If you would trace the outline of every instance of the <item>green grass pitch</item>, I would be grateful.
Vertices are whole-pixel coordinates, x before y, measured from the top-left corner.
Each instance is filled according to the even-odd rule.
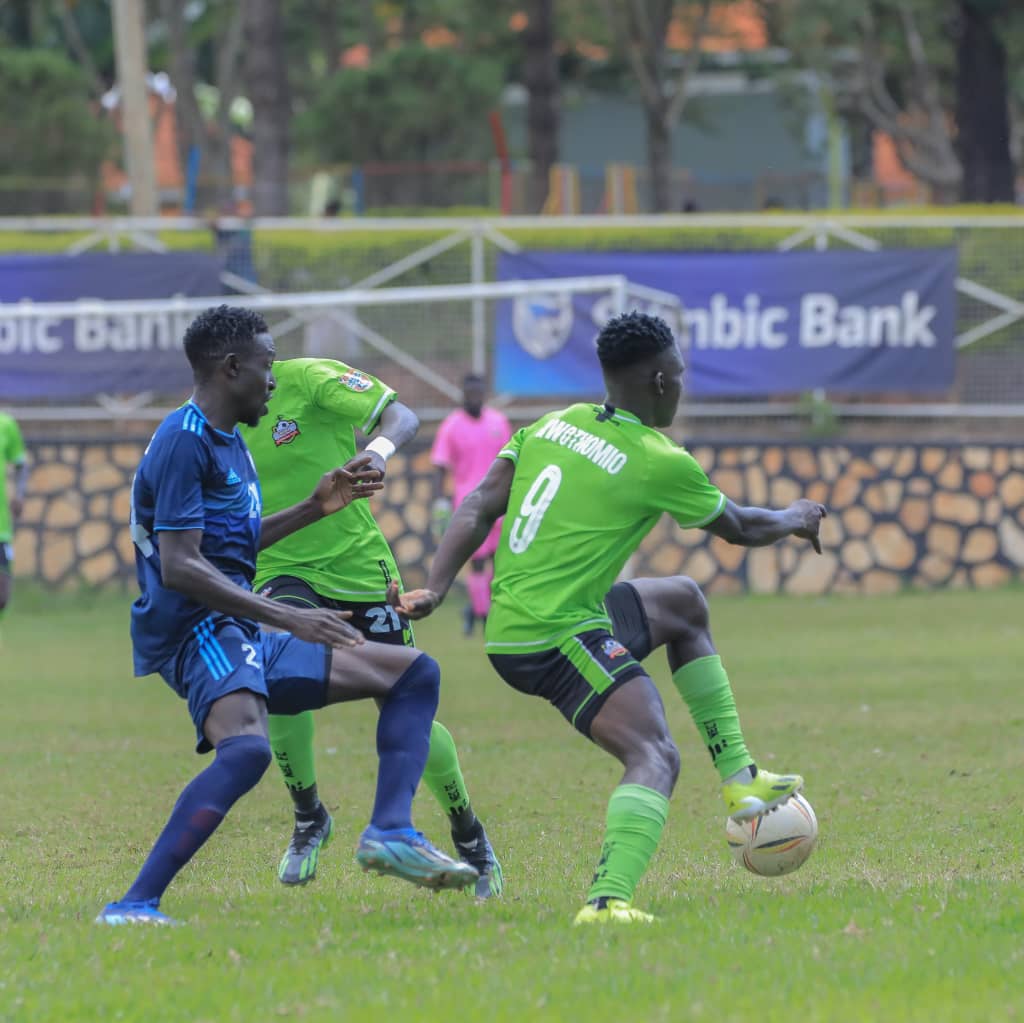
[[[188,925],[177,929],[100,929],[92,917],[129,883],[182,785],[200,768],[185,707],[158,679],[131,680],[126,596],[47,598],[23,588],[3,624],[0,673],[5,725],[0,731],[0,1021],[46,1021],[481,1020],[990,1021],[1024,1019],[1024,652],[1021,591],[900,595],[878,599],[714,599],[714,633],[733,680],[749,746],[766,768],[802,771],[822,828],[818,849],[800,872],[774,881],[747,875],[728,855],[715,774],[659,657],[651,660],[684,761],[666,833],[635,901],[662,919],[649,929],[573,930],[600,844],[606,800],[619,775],[613,762],[573,733],[550,707],[507,689],[490,670],[478,640],[462,638],[454,605],[418,628],[419,644],[439,658],[444,672],[440,717],[456,737],[470,791],[506,868],[506,899],[481,906],[461,894],[436,895],[358,871],[351,855],[372,799],[374,711],[368,704],[331,708],[319,715],[317,746],[321,789],[339,827],[312,886],[290,891],[276,882],[275,867],[290,828],[290,804],[274,767],[170,888],[163,907]],[[426,792],[417,797],[417,824],[441,845],[450,844],[440,813]]]

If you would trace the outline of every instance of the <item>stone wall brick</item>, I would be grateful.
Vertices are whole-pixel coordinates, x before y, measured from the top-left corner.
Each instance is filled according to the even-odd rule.
[[[1008,507],[1015,507],[1024,505],[1024,475],[1014,472],[1007,475],[999,484],[999,495],[1004,504]]]
[[[747,564],[747,579],[749,587],[753,592],[767,594],[776,592],[779,585],[778,557],[776,551],[772,547],[754,548],[749,552]]]
[[[1006,557],[1016,566],[1024,566],[1024,531],[1012,519],[1007,516],[1000,521],[998,528],[998,534],[1002,550]]]
[[[972,565],[988,562],[995,558],[999,547],[998,537],[992,529],[982,526],[971,529],[967,534],[961,550],[961,559]]]
[[[880,523],[871,535],[870,544],[877,563],[880,567],[904,571],[910,569],[914,562],[917,554],[916,546],[897,523]]]
[[[996,480],[992,473],[985,471],[980,472],[972,472],[968,480],[968,486],[972,494],[980,498],[987,498],[992,496],[996,490]]]
[[[979,520],[981,513],[981,503],[974,497],[965,493],[949,493],[941,492],[934,497],[934,509],[936,517],[942,520],[952,521],[965,525],[969,525]]]
[[[959,460],[950,460],[937,475],[937,480],[940,486],[951,491],[958,491],[962,487],[964,475],[962,466]]]
[[[842,521],[848,535],[852,537],[862,537],[868,534],[871,528],[873,520],[869,512],[858,506],[848,508],[843,514]]]
[[[899,520],[910,534],[919,534],[924,531],[930,519],[930,503],[922,498],[913,497],[904,499],[899,509]]]

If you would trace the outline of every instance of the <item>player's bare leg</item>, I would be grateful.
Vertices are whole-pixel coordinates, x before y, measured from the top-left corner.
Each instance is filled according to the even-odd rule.
[[[674,683],[687,706],[723,783],[723,795],[729,815],[738,820],[750,819],[783,803],[802,788],[803,780],[799,775],[778,775],[758,769],[745,744],[729,679],[712,640],[708,604],[698,585],[687,576],[630,580],[630,584],[640,596],[649,625],[652,649],[665,647]]]
[[[661,699],[651,680],[645,674],[632,679],[613,692],[591,723],[591,737],[595,743],[618,759],[625,769],[622,779],[609,800],[605,835],[600,860],[584,907],[577,915],[575,923],[650,922],[655,918],[632,907],[631,902],[635,888],[658,844],[667,817],[669,800],[679,773],[679,753],[668,731]]]

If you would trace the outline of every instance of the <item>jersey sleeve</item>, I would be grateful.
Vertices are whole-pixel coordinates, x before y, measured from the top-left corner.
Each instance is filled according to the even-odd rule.
[[[650,477],[647,482],[654,502],[658,509],[669,513],[682,528],[703,528],[719,517],[726,505],[726,497],[709,479],[696,459],[683,448],[665,447],[652,452],[650,460]]]
[[[434,465],[448,469],[452,466],[454,455],[452,443],[453,427],[453,419],[449,416],[442,421],[435,436],[431,451],[431,460]]]
[[[370,433],[377,425],[384,410],[397,396],[396,392],[381,381],[369,374],[334,360],[323,359],[312,361],[306,371],[306,381],[312,401],[316,405],[364,433]]]
[[[495,457],[508,459],[515,464],[518,463],[519,456],[526,436],[527,429],[524,427],[515,432]]]
[[[23,438],[17,422],[12,418],[7,421],[4,456],[7,463],[18,464],[25,462],[26,454]]]
[[[205,513],[203,497],[203,483],[206,473],[208,455],[199,437],[187,430],[181,430],[155,442],[146,460],[144,470],[153,493],[153,532],[205,529]]]

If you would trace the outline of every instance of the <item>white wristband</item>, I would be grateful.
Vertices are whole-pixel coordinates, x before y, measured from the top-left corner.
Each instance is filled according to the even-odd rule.
[[[364,450],[368,452],[373,452],[381,456],[385,462],[395,453],[396,447],[394,443],[386,437],[380,436],[371,441]]]

